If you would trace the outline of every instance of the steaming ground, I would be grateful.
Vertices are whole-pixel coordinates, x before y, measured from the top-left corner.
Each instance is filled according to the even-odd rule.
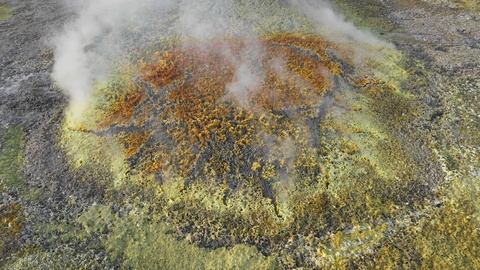
[[[141,202],[130,201],[110,207],[104,206],[114,198],[124,198],[124,192],[110,193],[98,170],[74,171],[58,141],[61,135],[68,101],[76,95],[80,104],[87,99],[96,80],[101,80],[115,65],[118,55],[122,56],[127,48],[145,48],[158,46],[157,34],[145,35],[168,25],[193,26],[190,17],[163,18],[154,23],[136,23],[114,15],[98,18],[98,13],[88,9],[93,6],[105,10],[101,5],[108,2],[87,2],[72,7],[63,1],[7,1],[1,2],[13,8],[13,17],[0,23],[0,199],[0,266],[9,269],[31,269],[48,268],[77,269],[81,267],[104,269],[140,266],[133,263],[146,257],[156,258],[167,266],[187,269],[193,265],[213,268],[223,263],[224,268],[236,266],[250,258],[249,265],[258,269],[280,263],[284,268],[300,266],[302,260],[280,260],[259,254],[257,250],[268,244],[270,239],[263,239],[259,247],[247,247],[239,245],[232,249],[218,248],[214,253],[205,248],[191,247],[189,234],[183,242],[171,236],[172,231],[153,221],[140,217],[149,215],[156,209],[139,206],[150,199],[147,193]],[[436,171],[424,172],[438,183],[438,196],[432,201],[413,202],[413,216],[406,216],[384,232],[388,236],[366,253],[359,253],[357,249],[363,243],[376,243],[377,239],[364,224],[345,228],[331,236],[332,243],[347,243],[343,248],[350,251],[336,267],[340,269],[366,267],[393,268],[405,266],[413,268],[478,268],[478,226],[479,127],[478,94],[480,73],[478,59],[479,29],[478,14],[471,9],[449,9],[444,6],[476,6],[472,1],[351,1],[336,0],[346,17],[367,28],[378,29],[374,36],[383,34],[383,39],[392,42],[403,53],[409,56],[410,80],[401,86],[421,104],[416,121],[395,134],[402,139],[412,135],[423,140],[406,140],[405,146],[414,156],[416,161],[427,160],[443,167],[443,174]],[[70,93],[51,79],[56,47],[69,31],[73,31],[72,53],[84,59],[72,64],[80,73],[84,85],[78,93]],[[323,252],[337,253],[326,246],[311,246],[309,235],[295,237],[283,246],[281,259],[295,253],[300,258]],[[363,40],[373,46],[367,31],[354,28],[354,32],[346,31],[336,41]],[[318,6],[313,12],[340,18],[321,2],[294,2]],[[74,23],[81,18],[94,20],[101,27],[91,30],[82,30]],[[122,11],[129,1],[122,1],[115,14],[135,13],[143,9],[132,2],[132,9]],[[193,22],[200,22],[196,30],[189,34],[193,38],[207,28],[202,22],[202,14],[195,14]],[[239,75],[239,80],[232,82],[232,93],[250,83]],[[231,10],[223,10],[219,5],[200,7],[218,13],[231,14]],[[184,256],[181,260],[168,261],[179,257],[163,254],[165,249]],[[436,153],[433,157],[420,155],[422,147]],[[288,24],[287,28],[302,29],[304,22]],[[90,66],[92,57],[98,57],[103,64]],[[351,30],[351,25],[342,19],[337,24]],[[144,249],[154,243],[161,243],[158,250]],[[124,31],[121,35],[110,27],[118,24]],[[113,256],[112,251],[126,249],[122,256]],[[225,20],[214,23],[222,33]],[[178,34],[177,29],[165,32],[168,37]],[[388,26],[367,23],[372,21],[385,22]],[[239,65],[238,74],[249,74]],[[288,150],[292,143],[286,140],[283,147]],[[425,205],[426,210],[415,208],[417,204]],[[293,3],[282,2],[281,7],[287,7]],[[84,36],[76,36],[79,31],[87,31]],[[166,3],[155,1],[162,9]],[[111,234],[117,237],[102,241]],[[180,195],[183,187],[175,187]],[[310,9],[301,9],[308,16]],[[261,22],[256,30],[263,30]],[[131,37],[126,44],[123,37]],[[428,141],[424,146],[417,141]],[[107,249],[106,244],[117,249]],[[224,259],[234,257],[239,261]]]
[[[130,0],[115,1],[111,0],[86,1],[71,7],[79,16],[73,21],[68,23],[61,32],[53,40],[55,51],[55,63],[53,69],[53,78],[70,98],[70,109],[75,114],[80,114],[87,106],[96,82],[104,81],[114,64],[133,51],[146,50],[157,42],[168,37],[177,36],[183,43],[191,39],[200,43],[217,38],[232,36],[239,38],[254,39],[269,33],[257,26],[262,24],[262,19],[254,14],[252,10],[245,10],[253,5],[230,0],[216,1],[145,1],[141,2]],[[294,7],[298,12],[319,23],[310,29],[304,25],[313,23],[297,18],[283,18],[287,23],[274,30],[280,32],[314,31],[328,40],[340,42],[354,42],[365,43],[379,48],[393,46],[387,42],[380,40],[367,31],[356,28],[351,22],[347,22],[344,17],[335,13],[330,3],[326,1],[298,1],[282,2],[268,1],[259,7],[262,11],[272,5],[283,8]],[[247,72],[238,76],[245,78],[249,72],[239,61],[237,70]],[[360,60],[365,52],[359,50],[358,55]]]

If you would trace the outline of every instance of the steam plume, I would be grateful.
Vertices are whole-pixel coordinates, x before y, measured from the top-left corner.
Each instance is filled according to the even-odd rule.
[[[121,44],[119,43],[127,28],[131,28],[136,19],[148,14],[146,7],[153,6],[166,6],[170,1],[101,0],[88,0],[80,3],[76,2],[68,2],[78,13],[78,17],[64,27],[63,31],[54,39],[53,43],[55,50],[55,63],[52,74],[54,79],[66,92],[70,97],[71,110],[76,113],[81,113],[86,106],[91,95],[94,83],[104,79],[114,58],[123,53]]]
[[[257,38],[259,34],[255,32],[264,18],[255,15],[256,11],[248,10],[258,5],[268,16],[277,17],[282,14],[275,15],[270,6],[285,7],[287,3],[300,11],[307,17],[319,23],[319,33],[329,39],[348,40],[383,46],[387,44],[368,32],[357,28],[340,15],[336,14],[327,0],[314,1],[310,0],[289,0],[245,1],[223,0],[219,1],[209,0],[202,1],[186,0],[177,1],[169,0],[92,0],[80,1],[66,0],[78,12],[78,17],[66,26],[53,42],[55,49],[55,63],[53,71],[53,78],[70,97],[70,110],[78,115],[87,107],[95,82],[104,80],[113,62],[131,50],[155,41],[167,33],[196,40],[200,42],[214,38],[233,37],[247,37],[251,40]],[[255,86],[261,80],[242,59],[237,59],[235,81],[226,86],[228,94],[239,99],[239,103],[244,103],[244,92]],[[286,24],[281,23],[278,25],[301,25],[301,19],[296,24],[293,20]],[[173,18],[170,25],[165,24],[165,18]],[[282,27],[281,31],[289,31]],[[228,54],[228,47],[224,52]],[[243,12],[250,13],[245,16]]]
[[[113,27],[121,21],[121,14],[125,13],[127,9],[121,10],[135,1],[126,0],[114,1],[87,1],[80,6],[81,9],[80,14],[76,21],[66,26],[63,33],[54,41],[55,49],[55,65],[53,71],[53,78],[67,91],[75,105],[79,110],[85,106],[91,91],[94,81],[104,75],[106,65],[104,57],[92,51],[88,51],[86,47],[92,43],[109,29]]]
[[[321,24],[320,34],[329,35],[325,37],[338,41],[346,41],[351,40],[359,42],[367,43],[371,45],[391,46],[385,42],[377,38],[370,32],[357,28],[353,23],[349,22],[341,15],[336,13],[330,3],[325,0],[313,1],[315,0],[288,0],[291,6],[295,7],[302,12],[309,18]]]

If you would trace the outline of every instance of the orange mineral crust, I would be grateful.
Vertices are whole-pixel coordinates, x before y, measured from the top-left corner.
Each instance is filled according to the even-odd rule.
[[[142,61],[137,77],[107,108],[98,124],[99,129],[118,134],[117,138],[125,147],[125,156],[134,167],[150,173],[161,173],[169,163],[175,173],[189,179],[220,175],[269,177],[268,170],[257,169],[252,171],[252,167],[261,168],[270,163],[270,171],[285,164],[285,157],[268,149],[272,145],[280,145],[285,138],[292,136],[306,138],[312,136],[309,124],[318,117],[323,97],[334,85],[334,78],[342,75],[341,64],[331,57],[332,45],[313,35],[282,34],[257,40],[217,40],[201,45],[187,45],[154,54],[149,61]]]

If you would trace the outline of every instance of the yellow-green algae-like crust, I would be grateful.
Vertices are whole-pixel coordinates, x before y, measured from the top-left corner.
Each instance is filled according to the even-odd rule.
[[[477,269],[480,265],[480,239],[479,235],[480,221],[479,200],[480,196],[479,173],[480,163],[479,144],[480,127],[478,119],[478,89],[475,85],[478,80],[467,77],[453,78],[449,77],[447,85],[440,84],[440,88],[445,89],[443,97],[449,108],[440,121],[441,128],[426,136],[440,137],[439,141],[430,138],[427,146],[433,150],[435,157],[442,165],[446,183],[440,187],[436,194],[442,197],[433,204],[424,206],[425,216],[416,223],[412,223],[410,219],[405,219],[399,224],[397,231],[391,239],[385,239],[370,261],[364,264],[377,269],[404,269],[408,268],[437,269],[456,269],[460,268]],[[456,8],[457,15],[466,10],[467,12],[478,11],[480,7],[478,1],[458,0],[424,0],[423,2]],[[347,14],[354,14],[363,9],[356,9],[355,5],[365,5],[365,2],[345,0],[336,1]],[[367,28],[373,28],[382,31],[389,26],[388,24],[374,25],[370,22],[376,19],[369,16],[359,21]],[[409,73],[419,72],[428,73],[422,63],[411,63]],[[383,1],[368,1],[368,10],[381,9]],[[419,1],[398,1],[400,5],[418,5],[425,8]]]
[[[25,134],[21,127],[17,126],[0,131],[0,194],[7,194],[8,191],[21,191],[25,189],[25,179],[21,172],[23,164],[24,140]],[[19,242],[19,238],[24,228],[25,216],[21,203],[15,201],[9,202],[5,199],[0,206],[0,265],[20,248]]]
[[[5,21],[9,19],[13,16],[13,12],[12,8],[8,5],[4,4],[0,4],[0,22]]]
[[[220,248],[213,250],[202,249],[190,244],[188,240],[179,240],[169,230],[169,226],[157,216],[153,215],[149,209],[148,205],[133,207],[131,211],[122,217],[113,214],[109,206],[101,205],[94,205],[88,211],[81,215],[78,219],[84,227],[87,232],[99,231],[111,224],[109,229],[111,231],[105,245],[112,257],[120,256],[123,258],[122,267],[134,269],[275,269],[275,257],[266,257],[261,254],[253,247],[242,245],[238,245],[232,248]]]
[[[88,233],[95,230],[104,230],[108,219],[114,220],[105,245],[115,260],[120,258],[127,267],[170,265],[170,257],[154,256],[159,247],[172,251],[172,259],[182,256],[172,243],[180,245],[202,259],[189,263],[207,267],[206,260],[217,263],[220,254],[237,254],[240,249],[257,257],[256,264],[265,259],[244,244],[254,245],[263,252],[276,256],[282,267],[344,267],[365,257],[371,257],[375,249],[389,240],[389,236],[398,232],[396,226],[411,216],[409,204],[422,209],[422,202],[418,202],[426,194],[421,183],[422,167],[394,133],[419,116],[412,96],[401,91],[402,82],[407,78],[407,72],[398,65],[403,56],[391,48],[379,48],[353,42],[339,45],[313,33],[315,25],[289,9],[277,6],[266,12],[272,20],[257,24],[261,39],[241,40],[233,33],[222,41],[212,40],[207,49],[196,47],[187,42],[178,48],[170,45],[155,53],[145,53],[143,60],[129,64],[130,78],[124,74],[98,87],[92,102],[92,111],[82,119],[67,118],[62,139],[73,169],[82,172],[100,170],[101,181],[112,181],[107,197],[124,206],[126,201],[143,197],[158,209],[155,215],[145,214],[143,207],[132,207],[130,213],[118,216],[96,205],[78,219]],[[227,46],[234,57],[240,58],[255,76],[264,79],[243,101],[227,93],[228,85],[236,79],[236,67],[222,55],[222,46]],[[360,61],[353,56],[361,47],[366,56]],[[97,220],[86,217],[91,213],[101,215]],[[196,245],[216,249],[212,251],[199,249]],[[140,240],[151,241],[151,245],[143,246]],[[283,19],[293,23],[284,28]],[[184,238],[184,242],[175,242],[175,237]],[[230,264],[248,263],[242,260]]]
[[[361,228],[350,229],[350,233],[338,232],[322,240],[313,235],[317,232],[330,231],[351,226],[368,217],[376,219],[393,215],[399,211],[402,193],[409,192],[397,177],[402,177],[402,181],[413,181],[413,176],[405,175],[409,155],[385,130],[385,125],[375,118],[375,105],[382,106],[379,110],[392,110],[392,115],[400,118],[388,119],[393,126],[414,116],[414,110],[407,106],[409,97],[401,94],[394,86],[379,79],[364,79],[356,81],[351,80],[362,92],[350,92],[348,88],[339,90],[330,97],[337,106],[328,109],[322,122],[315,123],[322,134],[316,140],[317,148],[312,147],[308,126],[294,125],[267,111],[282,108],[266,99],[256,99],[266,110],[256,115],[244,109],[238,109],[238,116],[231,116],[238,122],[233,127],[246,120],[247,127],[240,134],[247,135],[243,144],[260,143],[273,154],[245,160],[251,163],[241,171],[224,162],[225,167],[213,167],[201,174],[192,173],[192,166],[199,160],[189,154],[189,146],[197,141],[200,147],[210,140],[208,136],[225,134],[221,125],[215,124],[215,118],[206,120],[212,123],[202,127],[202,123],[191,128],[207,128],[194,138],[182,140],[196,134],[191,131],[185,133],[172,129],[173,136],[180,136],[173,145],[179,144],[184,150],[167,150],[161,140],[153,142],[150,148],[143,148],[156,131],[142,128],[138,131],[122,127],[149,121],[151,107],[146,104],[136,118],[136,107],[149,97],[147,92],[133,83],[125,83],[125,92],[109,92],[108,87],[97,93],[111,93],[112,105],[108,105],[96,122],[65,130],[65,144],[79,168],[92,165],[105,167],[113,173],[116,184],[126,179],[139,182],[155,190],[165,203],[164,207],[167,218],[172,220],[181,236],[189,238],[191,242],[216,247],[224,244],[256,242],[265,239],[277,239],[278,243],[287,242],[298,234],[312,235],[312,241],[305,245],[312,249],[309,253],[316,266],[329,266],[340,265],[356,254],[367,253],[383,239],[387,225],[368,223]],[[168,58],[176,56],[174,52],[164,54],[155,65],[146,64],[144,79],[156,83],[168,83],[182,74],[170,69],[174,63]],[[165,118],[172,128],[178,119],[189,123],[189,119],[180,114],[184,102],[179,104]],[[237,171],[242,188],[240,192],[232,190],[232,179],[218,177],[230,174]],[[126,263],[139,263],[137,249],[125,249],[133,254],[125,254]],[[255,126],[267,135],[267,140],[254,138]],[[184,108],[200,117],[205,111],[194,111],[204,106]],[[332,73],[342,74],[337,64],[328,62]],[[128,168],[127,160],[136,155],[136,166]],[[393,151],[399,160],[394,163],[388,161]],[[284,254],[284,265],[288,266],[291,254]],[[297,37],[285,35],[287,42],[296,42]],[[223,163],[220,152],[219,160],[210,164],[217,166]],[[284,129],[284,135],[275,135],[272,131]],[[300,117],[307,117],[312,112],[305,111]],[[141,151],[147,155],[145,159],[137,154]],[[191,161],[176,165],[182,159]],[[396,105],[387,105],[392,99]],[[187,236],[180,232],[190,230]],[[295,107],[297,101],[289,101]],[[161,171],[161,179],[156,178]],[[251,175],[241,174],[250,171]]]
[[[25,185],[23,175],[20,173],[23,166],[23,160],[24,140],[25,134],[21,127],[16,126],[0,132],[0,192],[3,192],[7,188],[18,188],[22,189]]]

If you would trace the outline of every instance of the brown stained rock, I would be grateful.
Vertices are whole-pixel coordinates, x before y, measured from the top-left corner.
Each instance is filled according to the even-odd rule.
[[[19,239],[20,235],[24,228],[24,220],[25,218],[20,203],[13,203],[6,205],[0,205],[0,265],[3,265],[3,260],[7,258],[18,250],[20,246]]]

